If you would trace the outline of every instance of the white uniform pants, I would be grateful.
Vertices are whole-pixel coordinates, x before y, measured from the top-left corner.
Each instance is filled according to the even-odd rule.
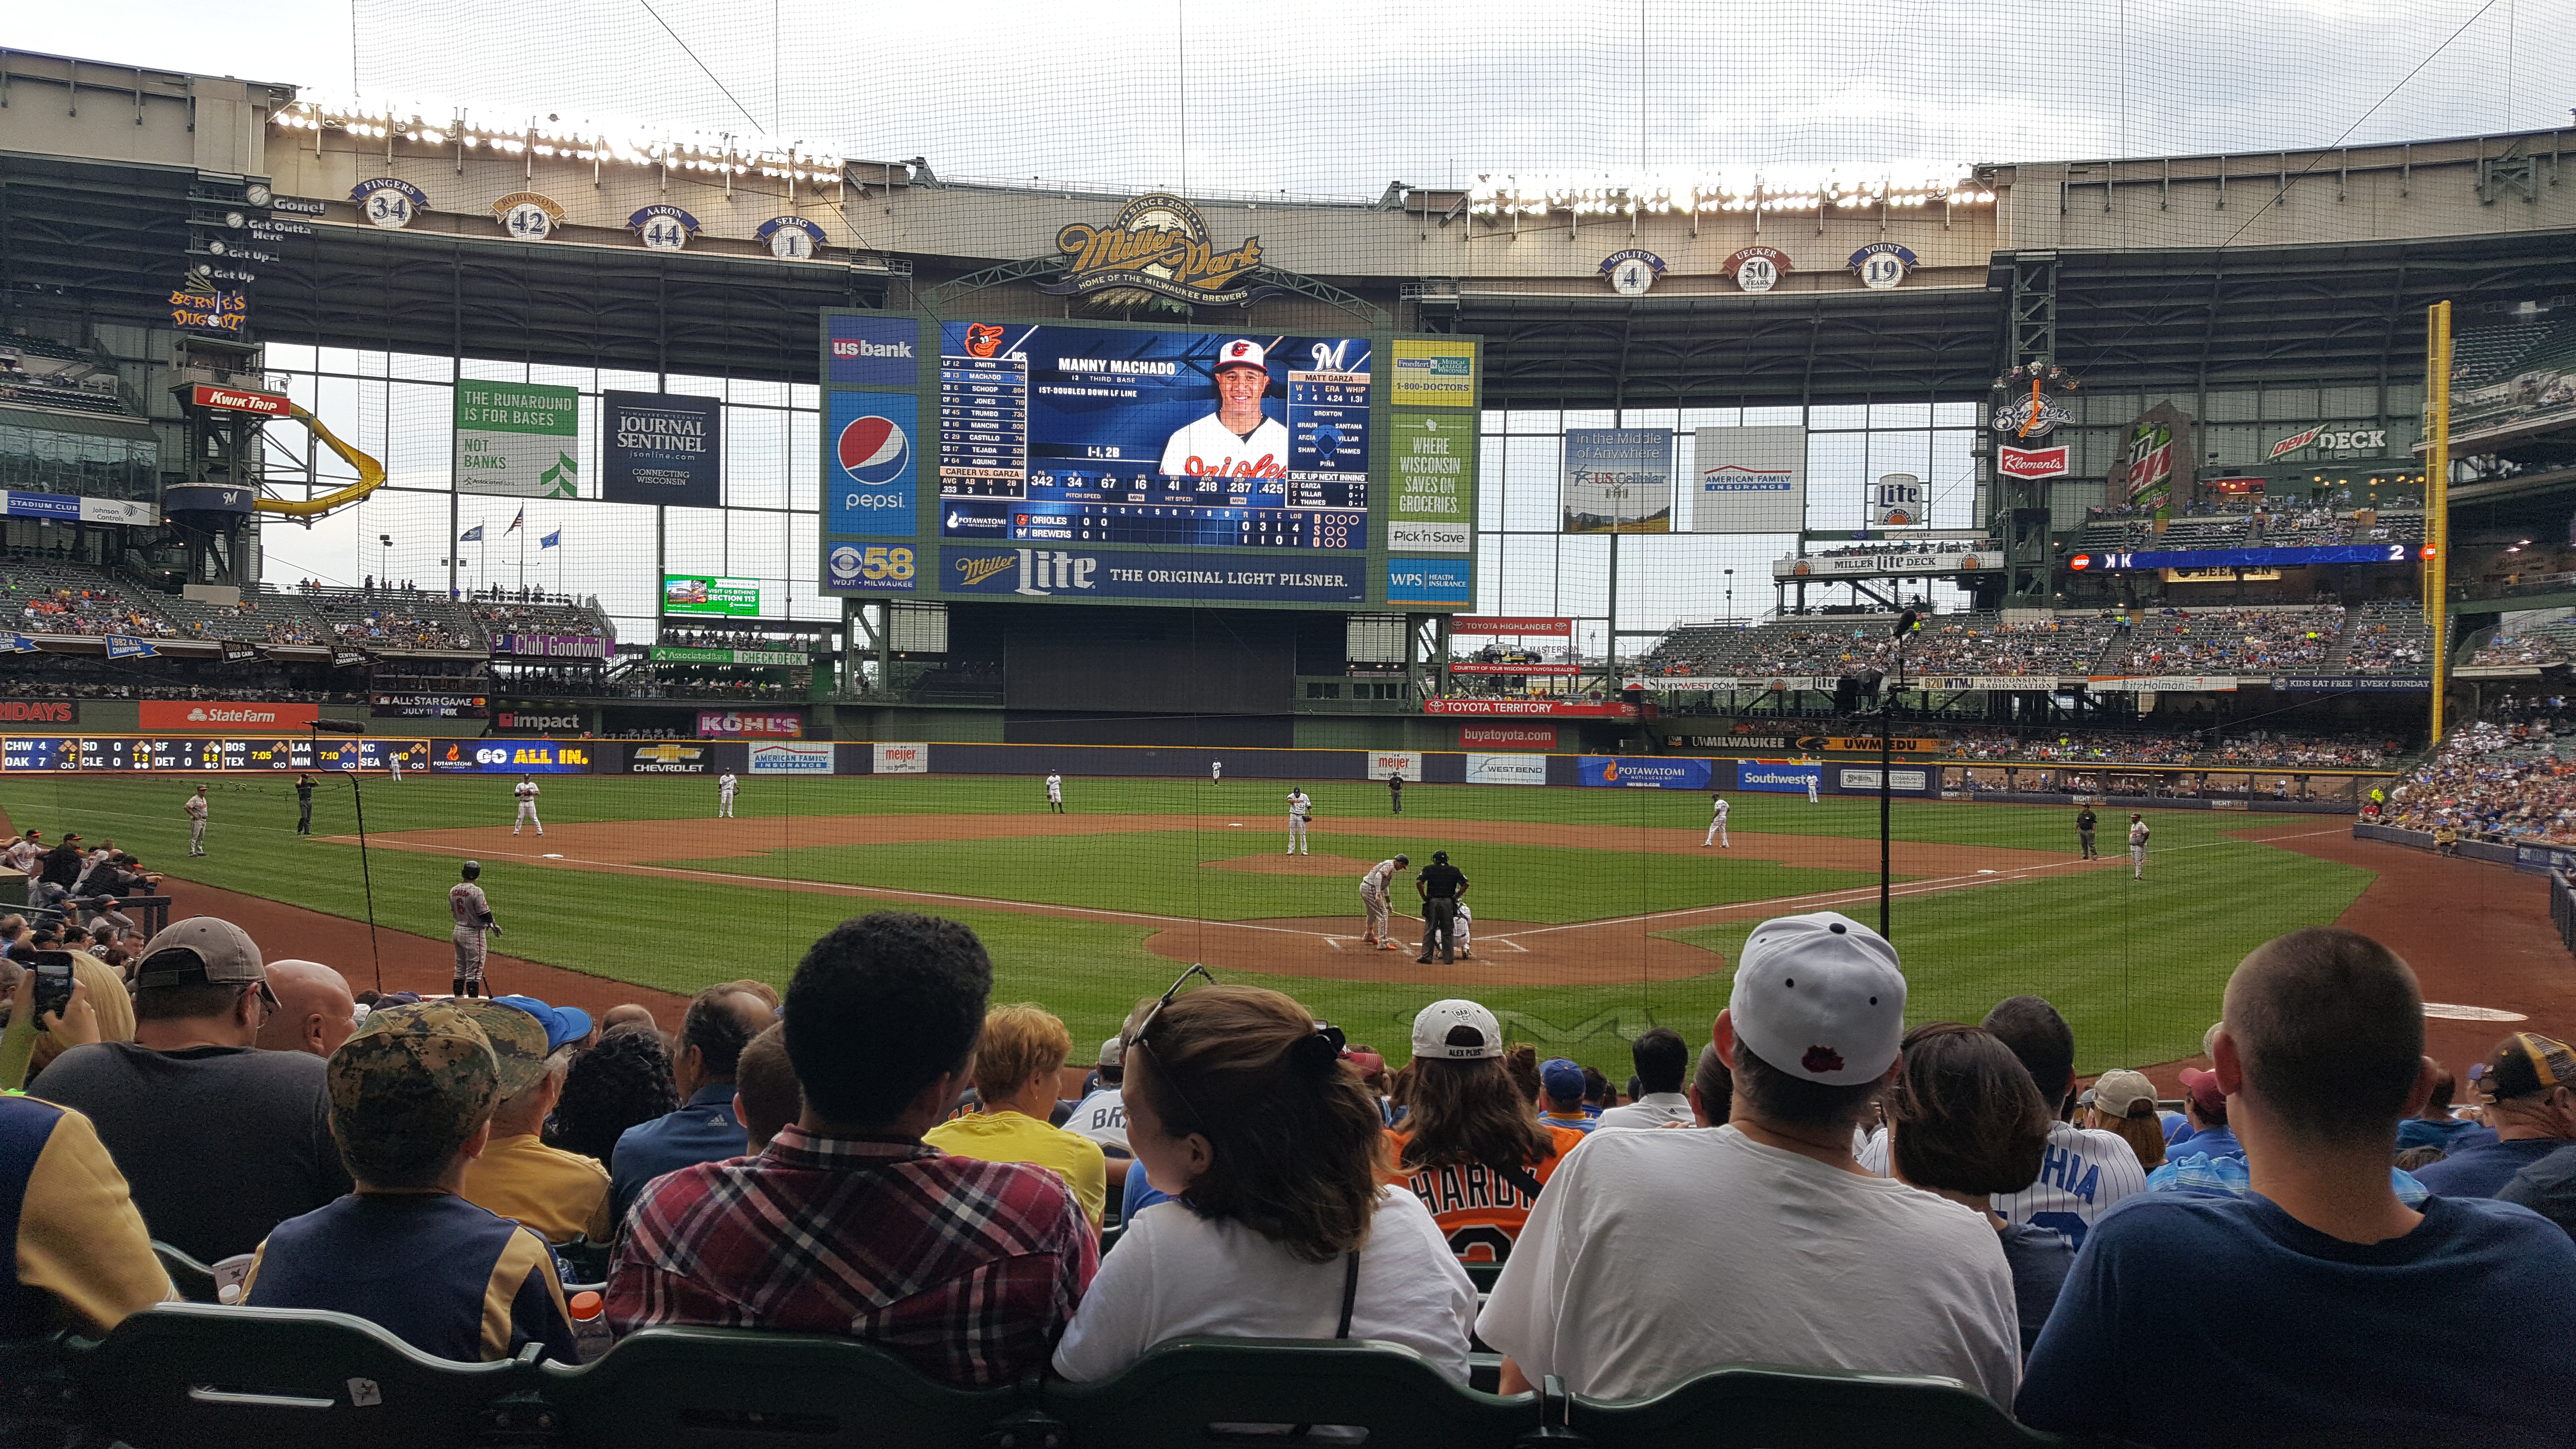
[[[189,854],[194,855],[204,855],[203,843],[207,822],[203,817],[192,818],[190,829],[190,841]]]
[[[1459,955],[1464,956],[1471,954],[1470,939],[1472,920],[1469,909],[1461,902],[1457,907],[1453,922],[1453,933],[1456,949]]]
[[[729,790],[720,791],[719,818],[733,818],[734,791]]]
[[[2147,853],[2147,847],[2141,844],[2130,846],[2129,852],[2133,865],[2133,878],[2142,878],[2144,865]]]
[[[402,776],[402,768],[401,757],[398,753],[390,757],[390,779],[392,783],[400,783]]]
[[[1818,782],[1811,777],[1807,782],[1807,797],[1810,803],[1818,803]]]
[[[1364,888],[1359,892],[1367,914],[1366,937],[1373,942],[1387,937],[1390,922],[1390,908],[1388,899],[1384,891]]]
[[[513,832],[514,836],[520,833],[520,827],[534,823],[539,835],[543,834],[542,824],[538,817],[536,804],[532,799],[519,802],[518,813]]]
[[[1715,817],[1712,821],[1707,838],[1703,841],[1704,846],[1713,843],[1718,843],[1731,849],[1731,841],[1728,836],[1726,817]]]
[[[1289,818],[1289,845],[1288,854],[1298,854],[1305,851],[1308,839],[1308,821],[1302,816],[1292,814]]]

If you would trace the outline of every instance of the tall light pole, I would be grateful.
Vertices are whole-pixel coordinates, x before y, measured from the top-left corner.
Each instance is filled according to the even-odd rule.
[[[1726,606],[1726,616],[1729,621],[1733,621],[1732,602],[1732,578],[1735,571],[1732,567],[1723,570],[1726,580],[1725,592]]]
[[[1896,683],[1883,694],[1878,712],[1881,738],[1880,803],[1881,829],[1880,935],[1892,941],[1890,909],[1892,727],[1892,709],[1897,694],[1903,686],[1905,642],[1920,625],[1917,611],[1909,609],[1903,612],[1892,632],[1895,647]]]
[[[390,533],[380,534],[379,542],[383,550],[382,557],[384,561],[378,576],[381,585],[390,591],[390,552],[393,542]]]

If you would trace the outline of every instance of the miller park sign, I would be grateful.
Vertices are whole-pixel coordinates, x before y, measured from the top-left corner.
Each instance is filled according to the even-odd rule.
[[[1247,237],[1231,249],[1218,246],[1198,208],[1176,196],[1156,192],[1126,202],[1107,225],[1073,222],[1060,229],[1055,242],[1065,270],[1058,278],[1036,284],[1041,292],[1090,298],[1108,305],[1129,305],[1156,295],[1191,304],[1242,306],[1285,290],[1252,282],[1263,262],[1259,237]]]

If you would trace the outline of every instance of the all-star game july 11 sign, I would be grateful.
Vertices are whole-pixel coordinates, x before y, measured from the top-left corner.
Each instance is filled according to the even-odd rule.
[[[454,453],[459,491],[529,497],[578,498],[578,390],[572,387],[540,384],[460,381],[455,388]]]

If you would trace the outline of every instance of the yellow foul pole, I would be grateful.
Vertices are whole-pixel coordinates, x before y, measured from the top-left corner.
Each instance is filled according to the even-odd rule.
[[[2423,579],[2425,619],[2431,633],[2430,742],[2438,746],[2443,739],[2445,690],[2448,670],[2447,648],[2448,478],[2452,358],[2451,303],[2443,300],[2429,306],[2426,357],[2427,489],[2425,496],[2427,527]]]

